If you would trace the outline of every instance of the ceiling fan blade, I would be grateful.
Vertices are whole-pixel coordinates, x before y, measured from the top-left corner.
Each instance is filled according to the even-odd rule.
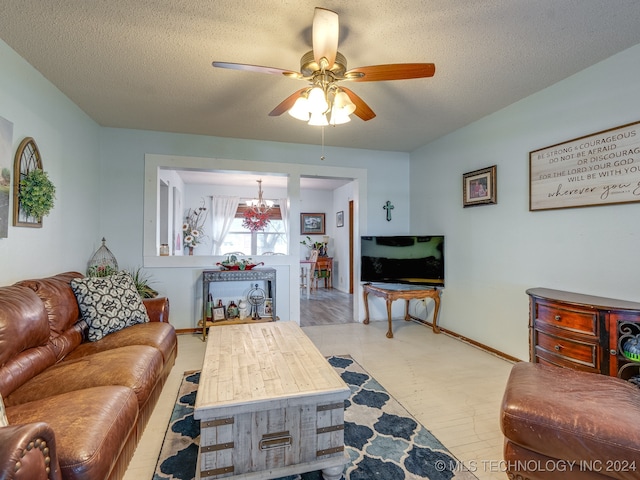
[[[289,110],[300,96],[302,92],[303,92],[308,88],[302,88],[294,93],[288,97],[272,110],[269,114],[269,116],[278,116],[284,113]]]
[[[246,64],[235,63],[214,61],[212,63],[213,67],[230,69],[276,75],[281,75],[292,78],[299,79],[303,78],[301,73],[277,68]]]
[[[339,22],[337,13],[323,8],[315,7],[312,29],[312,42],[315,62],[321,66],[321,59],[326,58],[328,62],[327,70],[334,65],[338,46],[339,32]]]
[[[346,80],[358,82],[398,80],[431,77],[435,74],[435,65],[432,63],[409,63],[405,64],[392,64],[360,67],[347,71],[344,76]]]
[[[340,88],[347,94],[352,102],[356,105],[356,109],[353,113],[364,121],[372,120],[376,115],[370,107],[356,94],[352,91],[348,89],[341,86]]]

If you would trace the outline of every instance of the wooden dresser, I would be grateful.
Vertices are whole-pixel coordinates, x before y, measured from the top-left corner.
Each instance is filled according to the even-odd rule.
[[[535,363],[545,363],[562,367],[620,377],[626,379],[640,374],[640,362],[629,360],[623,354],[623,346],[628,339],[640,334],[640,303],[542,288],[533,288],[526,291],[530,298],[530,360]]]

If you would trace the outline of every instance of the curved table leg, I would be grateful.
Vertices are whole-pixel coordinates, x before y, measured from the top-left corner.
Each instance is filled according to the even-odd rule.
[[[440,333],[440,328],[437,324],[439,311],[440,307],[440,297],[438,293],[437,295],[433,297],[434,303],[433,323],[432,324],[433,332],[436,333]]]
[[[363,294],[365,313],[365,318],[363,322],[365,324],[369,324],[369,317],[368,300],[368,296],[369,292],[365,289],[364,288]]]
[[[388,318],[388,332],[386,333],[386,337],[389,338],[393,338],[392,325],[392,300],[387,298],[386,302]]]

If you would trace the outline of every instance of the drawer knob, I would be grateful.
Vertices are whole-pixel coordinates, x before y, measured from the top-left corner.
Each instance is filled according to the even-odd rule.
[[[561,316],[559,315],[555,315],[555,317],[554,317],[556,321],[561,321]]]
[[[557,344],[558,345],[554,345],[556,346],[554,347],[556,351],[560,351],[563,347],[564,349],[563,345]]]

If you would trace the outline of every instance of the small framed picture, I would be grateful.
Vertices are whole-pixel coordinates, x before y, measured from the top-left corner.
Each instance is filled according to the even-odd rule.
[[[268,316],[272,316],[273,312],[273,303],[271,298],[266,298],[263,307],[263,315]]]
[[[497,186],[496,181],[497,171],[497,165],[463,174],[463,207],[467,207],[497,203]]]
[[[213,321],[219,321],[224,320],[226,319],[225,312],[225,307],[223,306],[216,306],[218,307],[213,307],[212,312],[213,317]]]
[[[301,226],[301,234],[306,235],[325,235],[325,213],[301,213],[301,220],[300,218]]]
[[[343,227],[344,225],[344,211],[340,211],[336,213],[336,226],[339,227]]]

